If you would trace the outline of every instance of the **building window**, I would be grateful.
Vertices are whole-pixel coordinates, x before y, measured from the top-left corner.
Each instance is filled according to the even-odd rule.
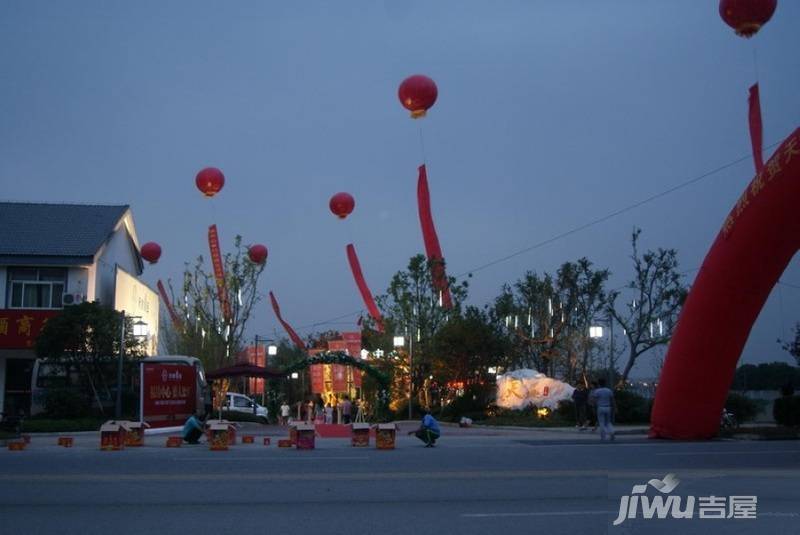
[[[63,307],[62,296],[66,287],[67,275],[67,268],[32,268],[9,268],[8,283],[10,298],[10,308],[38,309],[54,309]]]

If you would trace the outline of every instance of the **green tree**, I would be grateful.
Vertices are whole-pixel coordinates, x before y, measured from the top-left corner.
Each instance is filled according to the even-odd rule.
[[[407,270],[397,272],[392,278],[386,293],[378,297],[376,301],[385,319],[386,331],[383,336],[368,337],[368,344],[389,343],[387,347],[391,347],[391,335],[404,335],[408,344],[413,344],[413,387],[416,392],[421,384],[421,378],[427,376],[431,368],[431,346],[434,336],[450,318],[460,314],[462,304],[468,294],[468,282],[457,283],[455,278],[449,277],[448,282],[453,302],[453,309],[445,309],[440,304],[440,295],[433,282],[431,273],[434,264],[421,255],[416,255],[409,260]]]
[[[124,354],[126,358],[127,378],[130,385],[132,363],[146,355],[143,342],[133,336],[132,325],[130,319],[123,319],[122,313],[102,306],[96,302],[65,306],[61,313],[48,320],[37,339],[35,349],[38,358],[47,359],[54,365],[78,372],[80,390],[85,396],[95,399],[102,412],[104,400],[114,400],[111,390],[116,388],[116,365],[120,350],[124,320]]]
[[[227,297],[231,310],[230,317],[225,317],[213,273],[206,270],[203,256],[199,256],[193,266],[186,264],[180,293],[176,296],[171,280],[169,284],[174,306],[183,323],[177,327],[171,324],[162,325],[165,346],[169,353],[195,356],[202,361],[206,369],[210,370],[229,365],[245,345],[245,329],[254,307],[262,298],[257,289],[257,283],[266,265],[252,263],[247,256],[247,248],[243,246],[241,236],[235,236],[234,253],[226,253],[223,260]],[[169,318],[165,313],[162,317]]]
[[[594,268],[592,263],[585,257],[573,262],[564,262],[554,276],[547,273],[540,275],[532,271],[528,272],[512,286],[504,285],[502,294],[496,299],[491,313],[495,321],[505,328],[512,345],[510,366],[515,367],[532,367],[551,376],[559,375],[572,382],[579,375],[589,374],[592,367],[591,354],[596,345],[595,341],[588,336],[590,327],[603,312],[606,302],[605,285],[609,275],[608,270]]]
[[[784,341],[778,340],[778,342],[782,344],[783,349],[790,353],[794,358],[800,366],[800,322],[795,326],[794,333],[794,339],[790,341]]]
[[[641,229],[636,228],[632,234],[632,259],[634,267],[634,278],[625,286],[627,294],[633,298],[619,310],[617,301],[621,294],[617,289],[609,294],[607,311],[622,328],[627,343],[628,359],[620,378],[620,383],[624,384],[638,357],[657,346],[667,344],[670,339],[687,292],[678,269],[677,253],[675,249],[665,249],[649,250],[640,255],[638,245]]]

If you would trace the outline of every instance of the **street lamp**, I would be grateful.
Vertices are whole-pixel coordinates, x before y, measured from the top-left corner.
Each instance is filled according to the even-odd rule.
[[[607,379],[609,386],[613,385],[613,374],[612,363],[614,352],[613,318],[609,315],[607,319],[607,323],[609,327],[609,348],[607,362]],[[595,339],[603,338],[604,334],[602,326],[591,326],[589,329],[589,334],[590,338]]]
[[[115,417],[117,420],[121,419],[122,411],[122,397],[121,397],[123,385],[123,363],[125,346],[126,320],[139,320],[132,324],[133,332],[134,337],[138,340],[146,339],[149,334],[149,327],[147,323],[143,321],[140,316],[126,316],[125,311],[121,311],[122,317],[120,339],[120,347],[118,359],[117,374],[117,387],[115,405]]]

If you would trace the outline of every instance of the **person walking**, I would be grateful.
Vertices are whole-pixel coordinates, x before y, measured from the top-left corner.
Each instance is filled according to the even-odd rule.
[[[425,443],[425,447],[435,447],[435,442],[440,436],[440,428],[438,423],[427,408],[422,409],[423,415],[422,421],[420,426],[417,430],[408,432],[409,435],[414,435]]]
[[[615,436],[612,422],[614,417],[615,407],[614,394],[612,390],[606,387],[606,379],[600,378],[598,382],[599,387],[591,392],[590,396],[590,400],[594,399],[594,405],[597,412],[597,420],[600,431],[601,440],[605,440],[607,434],[613,442]]]
[[[572,395],[575,410],[576,426],[582,430],[586,429],[588,401],[588,393],[583,382],[579,382]]]
[[[342,419],[342,424],[351,424],[352,405],[350,401],[348,396],[344,396],[343,400],[340,404]]]
[[[287,425],[289,419],[290,413],[290,407],[285,400],[280,407],[279,420],[279,425],[283,426]]]

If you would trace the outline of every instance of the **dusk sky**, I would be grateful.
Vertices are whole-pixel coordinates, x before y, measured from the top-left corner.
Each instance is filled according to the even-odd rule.
[[[800,124],[800,2],[781,0],[773,19],[750,41],[738,37],[719,18],[717,1],[678,0],[582,1],[438,1],[307,2],[110,1],[52,2],[4,0],[0,7],[0,195],[4,200],[132,205],[140,243],[156,240],[164,250],[160,263],[146,268],[144,278],[153,288],[157,279],[179,279],[184,262],[208,253],[207,226],[217,223],[224,250],[230,250],[234,236],[269,246],[269,258],[260,291],[275,291],[285,318],[303,334],[324,329],[353,330],[363,305],[346,261],[345,244],[354,242],[373,294],[383,294],[393,273],[406,267],[409,257],[424,251],[416,204],[416,170],[422,159],[418,127],[397,100],[397,85],[409,74],[425,73],[438,83],[439,99],[422,123],[435,221],[450,275],[472,273],[469,303],[482,306],[528,270],[555,271],[562,262],[584,256],[613,272],[609,287],[619,287],[631,277],[630,234],[634,226],[642,227],[644,248],[676,248],[688,285],[753,171],[747,122],[747,89],[756,79],[755,48],[767,147],[778,143]],[[776,342],[800,319],[800,270],[795,259],[772,294],[752,331],[741,362],[791,361]],[[478,271],[483,266],[740,159],[737,163],[670,194],[564,238]],[[226,174],[226,187],[213,201],[205,200],[194,186],[195,173],[205,166],[217,166]],[[251,334],[284,336],[265,299],[252,320]],[[342,223],[328,211],[328,199],[335,192],[348,191],[356,198],[356,211]],[[652,377],[653,366],[647,358],[634,368],[633,376]]]

